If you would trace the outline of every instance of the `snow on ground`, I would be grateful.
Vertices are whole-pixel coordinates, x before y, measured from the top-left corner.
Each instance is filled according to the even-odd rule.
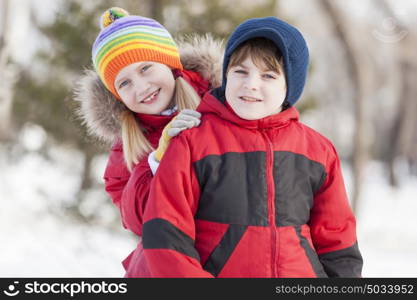
[[[89,226],[75,223],[73,219],[60,217],[51,213],[47,206],[55,206],[54,200],[63,203],[70,201],[79,183],[79,173],[81,165],[77,156],[72,152],[72,159],[68,157],[58,167],[35,153],[30,153],[14,162],[7,161],[5,155],[0,153],[0,197],[1,201],[0,220],[0,277],[123,277],[124,271],[121,262],[135,246],[135,238],[125,230],[112,230],[103,226],[93,225]]]
[[[122,277],[124,272],[120,262],[135,248],[135,238],[125,230],[112,230],[103,226],[78,224],[68,219],[57,216],[48,211],[48,206],[69,201],[79,183],[79,175],[82,155],[69,152],[58,157],[61,162],[58,166],[52,162],[47,161],[35,152],[30,152],[16,161],[10,160],[0,150],[0,197],[1,201],[0,220],[0,277]],[[417,208],[417,178],[403,177],[401,189],[395,190],[391,189],[382,175],[383,171],[379,163],[373,162],[368,166],[358,217],[358,233],[359,245],[364,258],[363,277],[417,277],[417,219],[415,215]],[[344,168],[347,187],[350,182],[349,168]],[[103,163],[101,167],[101,175],[104,168]]]
[[[364,184],[364,189],[361,199],[361,203],[358,209],[358,234],[359,246],[362,252],[364,259],[364,267],[363,271],[364,277],[417,277],[417,220],[416,216],[417,206],[417,177],[412,177],[402,176],[401,181],[401,185],[399,189],[394,189],[390,188],[386,179],[382,177],[383,171],[381,163],[373,162],[368,165],[366,178]]]

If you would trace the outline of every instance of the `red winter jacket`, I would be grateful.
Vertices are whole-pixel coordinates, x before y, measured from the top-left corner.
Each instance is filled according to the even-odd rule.
[[[149,199],[144,215],[143,240],[145,258],[153,277],[355,277],[361,276],[362,260],[357,244],[355,218],[349,206],[337,154],[331,142],[299,121],[298,111],[293,107],[282,112],[259,120],[249,121],[241,119],[229,108],[207,92],[198,110],[203,113],[201,126],[184,132],[173,140],[162,161],[152,183]]]

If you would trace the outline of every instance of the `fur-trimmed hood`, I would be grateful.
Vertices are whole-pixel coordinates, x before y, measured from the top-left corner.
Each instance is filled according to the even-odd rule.
[[[73,99],[79,103],[76,113],[77,117],[86,125],[89,134],[106,143],[112,143],[120,136],[121,126],[119,119],[121,113],[126,109],[123,103],[119,101],[107,90],[94,70],[87,69],[79,80],[75,84]],[[198,72],[203,78],[209,82],[211,87],[218,87],[221,83],[221,73],[224,49],[223,46],[223,41],[214,39],[210,34],[202,36],[185,36],[176,40],[179,50],[181,59],[184,69]]]

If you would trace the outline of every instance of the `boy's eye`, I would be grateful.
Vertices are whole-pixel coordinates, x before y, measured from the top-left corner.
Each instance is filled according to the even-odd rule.
[[[119,89],[122,88],[128,84],[130,82],[127,80],[122,81],[119,85]]]
[[[263,77],[267,79],[276,79],[276,77],[274,75],[270,74],[264,74]]]

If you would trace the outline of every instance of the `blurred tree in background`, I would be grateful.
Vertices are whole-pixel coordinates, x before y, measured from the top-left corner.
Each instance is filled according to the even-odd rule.
[[[47,39],[50,45],[39,50],[33,58],[33,64],[27,68],[22,69],[15,90],[14,113],[14,122],[18,129],[28,122],[34,123],[43,127],[48,134],[48,141],[42,154],[48,155],[47,147],[53,144],[64,144],[81,150],[85,155],[83,172],[80,187],[80,191],[76,197],[75,201],[66,207],[67,212],[72,212],[74,216],[86,221],[86,216],[79,211],[80,203],[85,200],[84,191],[93,188],[94,183],[90,174],[91,164],[95,155],[104,149],[88,139],[79,121],[75,119],[73,112],[75,108],[72,99],[71,91],[75,79],[82,73],[84,68],[89,68],[91,61],[91,45],[94,40],[99,29],[98,24],[99,12],[110,6],[110,1],[100,1],[96,7],[86,9],[80,1],[62,1],[62,7],[52,23],[46,25],[38,21],[36,16],[32,15],[32,22]]]
[[[11,38],[10,22],[12,18],[9,7],[11,1],[5,0],[0,3],[0,71],[1,69],[0,78],[0,141],[6,141],[12,138],[12,135],[9,130],[11,118],[13,97],[13,86],[16,79],[16,69],[10,60],[11,52],[10,46]]]

